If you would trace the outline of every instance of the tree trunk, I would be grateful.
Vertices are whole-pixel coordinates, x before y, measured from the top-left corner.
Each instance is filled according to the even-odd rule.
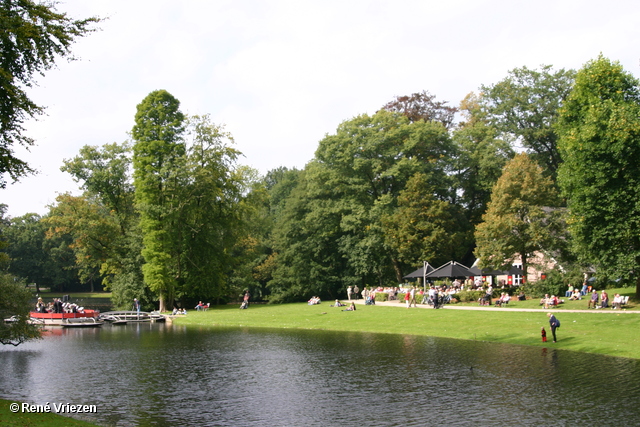
[[[396,259],[392,257],[392,261],[393,267],[395,271],[396,275],[396,279],[398,284],[403,283],[403,277],[402,272],[400,268],[399,263]]]
[[[636,280],[636,289],[635,296],[636,300],[640,300],[640,274]]]
[[[527,257],[526,252],[523,251],[521,254],[522,267],[523,273],[523,283],[528,283],[527,274],[528,268]]]

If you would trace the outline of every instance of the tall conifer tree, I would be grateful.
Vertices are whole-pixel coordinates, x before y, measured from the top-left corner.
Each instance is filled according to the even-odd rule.
[[[176,200],[172,196],[180,186],[178,171],[184,158],[185,148],[183,137],[185,117],[179,108],[180,102],[165,90],[158,90],[151,93],[138,105],[132,135],[135,141],[133,149],[134,181],[136,205],[140,215],[140,226],[143,237],[143,248],[142,252],[145,262],[143,266],[144,279],[149,288],[159,296],[161,312],[171,305],[175,295],[176,279],[180,273],[180,263],[179,240],[175,232]]]

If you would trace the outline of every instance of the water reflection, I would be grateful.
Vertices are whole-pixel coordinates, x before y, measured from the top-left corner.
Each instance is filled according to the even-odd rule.
[[[0,397],[37,403],[54,402],[97,405],[96,421],[108,425],[172,426],[179,425],[239,426],[331,426],[335,425],[400,426],[445,425],[538,425],[611,424],[636,418],[640,411],[633,403],[640,397],[640,365],[634,360],[507,345],[398,335],[234,328],[204,329],[142,324],[88,330],[58,329],[41,341],[0,351]]]

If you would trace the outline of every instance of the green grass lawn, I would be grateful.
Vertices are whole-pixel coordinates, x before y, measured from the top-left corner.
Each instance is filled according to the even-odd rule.
[[[616,289],[610,289],[606,290],[609,296],[609,307],[605,310],[611,310],[611,303],[615,294],[618,293],[623,296],[629,296],[630,298],[629,302],[624,308],[624,310],[639,310],[640,308],[634,298],[635,296],[635,288],[618,288]],[[590,295],[586,295],[582,300],[573,301],[563,296],[559,296],[560,299],[565,302],[552,310],[587,310]],[[514,296],[505,308],[536,309],[542,309],[540,302],[540,297],[531,297],[525,301],[519,301]],[[466,306],[478,306],[478,302],[471,302],[467,303],[458,303],[459,305]],[[600,291],[598,293],[600,296]]]
[[[577,313],[563,312],[559,309],[554,310],[562,326],[557,330],[558,342],[542,344],[540,335],[541,327],[545,327],[550,341],[551,334],[546,314],[548,310],[540,309],[540,313],[522,312],[506,309],[498,311],[408,309],[401,307],[368,306],[358,305],[356,312],[344,312],[342,308],[330,307],[328,303],[312,306],[302,303],[279,305],[252,305],[246,310],[239,310],[237,306],[213,307],[205,312],[190,311],[187,316],[174,319],[175,323],[180,325],[215,326],[234,326],[270,328],[317,329],[324,330],[373,332],[431,336],[505,343],[554,348],[623,357],[640,359],[640,313],[622,313],[593,310],[589,313]]]
[[[23,402],[9,401],[0,399],[0,426],[7,427],[33,427],[37,426],[56,427],[96,427],[97,424],[82,421],[52,413],[20,413],[22,412],[13,413],[10,409],[10,403],[16,403],[20,404]]]

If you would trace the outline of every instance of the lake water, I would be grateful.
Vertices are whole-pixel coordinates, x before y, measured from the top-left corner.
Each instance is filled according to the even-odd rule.
[[[247,329],[237,328],[200,329],[158,324],[134,324],[90,330],[56,329],[42,340],[12,348],[0,348],[0,398],[19,401],[96,405],[97,412],[87,417],[102,425],[127,426],[371,426],[480,425],[635,425],[640,417],[640,361],[520,346],[413,336],[317,331]]]

